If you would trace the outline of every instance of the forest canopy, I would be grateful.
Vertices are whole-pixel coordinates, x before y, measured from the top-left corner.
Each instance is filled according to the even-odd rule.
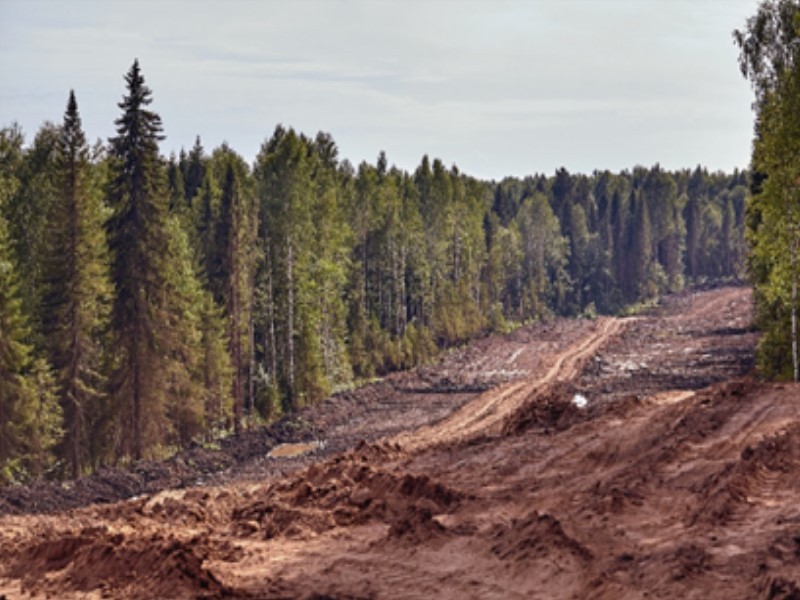
[[[128,72],[113,139],[90,146],[82,129],[77,96],[70,91],[61,124],[45,123],[29,144],[16,124],[0,129],[0,480],[15,481],[44,474],[79,476],[105,464],[160,457],[196,441],[209,440],[302,407],[363,380],[424,363],[442,349],[537,319],[619,313],[684,287],[745,276],[745,208],[749,200],[747,172],[711,173],[702,167],[669,172],[656,165],[615,173],[572,174],[563,168],[552,174],[484,182],[425,155],[412,173],[397,169],[382,152],[373,163],[352,164],[341,157],[330,133],[309,136],[279,125],[265,140],[252,165],[226,144],[207,152],[199,138],[189,150],[166,158],[159,151],[163,127],[137,61]]]

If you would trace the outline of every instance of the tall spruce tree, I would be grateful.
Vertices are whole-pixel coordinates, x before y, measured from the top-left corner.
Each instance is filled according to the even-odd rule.
[[[102,205],[96,189],[92,189],[87,145],[74,93],[71,91],[57,148],[57,158],[59,194],[53,204],[50,219],[52,231],[49,237],[48,257],[44,269],[46,274],[43,313],[43,330],[51,365],[54,370],[64,417],[64,437],[60,454],[66,459],[73,477],[77,477],[91,458],[89,441],[94,417],[100,412],[106,383],[104,373],[104,341],[107,331],[111,292],[108,276],[108,250],[103,226],[104,218]]]
[[[112,325],[119,355],[111,387],[119,408],[118,454],[139,460],[151,446],[162,441],[166,422],[164,365],[169,327],[165,260],[168,254],[167,207],[164,176],[158,152],[162,129],[160,116],[147,108],[152,101],[151,90],[146,86],[137,59],[125,77],[127,92],[119,106],[123,113],[116,121],[117,136],[111,139],[112,176],[108,198],[114,213],[108,222],[109,244],[113,255],[111,272],[116,294],[112,312]]]

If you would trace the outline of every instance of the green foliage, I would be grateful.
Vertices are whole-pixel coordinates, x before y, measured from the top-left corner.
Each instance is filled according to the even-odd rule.
[[[244,413],[252,414],[254,401],[252,388],[245,386],[245,382],[253,380],[254,339],[250,333],[253,327],[253,290],[257,257],[256,239],[258,222],[257,205],[249,169],[243,159],[224,144],[215,150],[209,162],[201,194],[206,244],[203,249],[205,255],[206,277],[215,299],[224,309],[232,372],[233,420],[235,432],[240,430]],[[215,180],[221,182],[216,215],[211,208],[211,184]],[[193,154],[200,152],[196,144]]]
[[[52,450],[59,438],[60,433],[61,411],[55,396],[52,375],[46,362],[34,357],[32,347],[27,343],[29,329],[22,311],[15,265],[12,260],[6,223],[0,210],[0,481],[16,481],[42,474],[53,462]]]
[[[47,249],[49,217],[52,205],[58,194],[57,154],[60,132],[54,124],[47,122],[38,130],[31,147],[22,157],[18,164],[18,169],[12,176],[18,180],[17,192],[9,197],[4,209],[14,250],[15,259],[19,272],[20,294],[29,316],[33,343],[40,349],[43,345],[39,325],[45,315],[37,314],[44,294],[43,283],[44,276],[43,269]]]
[[[762,1],[756,14],[748,20],[746,31],[734,33],[741,50],[740,61],[742,72],[752,82],[756,95],[757,122],[752,161],[756,173],[754,193],[748,205],[747,238],[750,247],[749,270],[756,288],[757,322],[763,332],[759,360],[762,372],[769,376],[798,376],[797,320],[798,306],[798,254],[800,250],[800,70],[800,4],[795,0]],[[729,233],[738,223],[735,206],[725,204],[712,217],[720,226],[722,251],[736,246]],[[730,202],[736,204],[735,196]]]
[[[9,210],[9,205],[17,193],[21,184],[19,177],[24,155],[23,151],[24,137],[20,128],[17,124],[0,129],[0,203],[5,215]]]
[[[211,301],[206,290],[202,288],[196,275],[187,235],[176,216],[170,215],[165,224],[169,262],[164,271],[166,330],[161,335],[163,353],[160,366],[164,370],[162,395],[169,428],[159,442],[184,447],[202,435],[206,428],[205,418],[208,405],[207,396],[214,393],[220,379],[224,377],[226,364],[213,361],[219,356],[215,352],[224,339],[207,308]]]

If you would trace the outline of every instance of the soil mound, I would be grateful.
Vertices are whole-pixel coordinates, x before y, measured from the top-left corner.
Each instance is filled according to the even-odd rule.
[[[9,570],[9,575],[22,579],[24,589],[36,594],[67,588],[83,592],[101,589],[114,589],[116,593],[132,598],[214,598],[232,595],[230,591],[209,571],[203,567],[204,556],[207,551],[203,538],[199,538],[186,542],[158,535],[147,537],[129,537],[122,533],[113,533],[105,528],[86,528],[77,535],[58,539],[47,539],[18,554],[15,562]]]
[[[411,537],[441,532],[441,526],[433,520],[433,516],[454,511],[466,495],[433,480],[428,476],[386,470],[380,466],[380,460],[397,451],[385,445],[362,445],[353,452],[313,466],[283,482],[265,488],[258,498],[234,510],[232,517],[235,527],[248,534],[269,539],[281,536],[300,538],[319,534],[338,526],[360,525],[372,521],[384,522],[390,526],[390,537]]]
[[[535,510],[521,519],[514,519],[506,526],[497,526],[490,534],[492,554],[508,564],[526,563],[533,559],[565,554],[583,562],[588,561],[592,558],[592,553],[583,545],[565,533],[558,519],[549,514],[541,514]]]
[[[578,407],[573,401],[576,396],[576,388],[570,382],[554,382],[534,391],[520,408],[508,417],[503,426],[503,436],[518,435],[532,429],[545,433],[565,430],[577,422],[584,419],[583,409]]]

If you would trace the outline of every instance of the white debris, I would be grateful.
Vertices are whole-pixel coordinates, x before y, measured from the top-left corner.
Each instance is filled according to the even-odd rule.
[[[576,407],[580,408],[584,408],[587,406],[588,402],[587,398],[581,394],[577,394],[573,397],[572,402]]]

